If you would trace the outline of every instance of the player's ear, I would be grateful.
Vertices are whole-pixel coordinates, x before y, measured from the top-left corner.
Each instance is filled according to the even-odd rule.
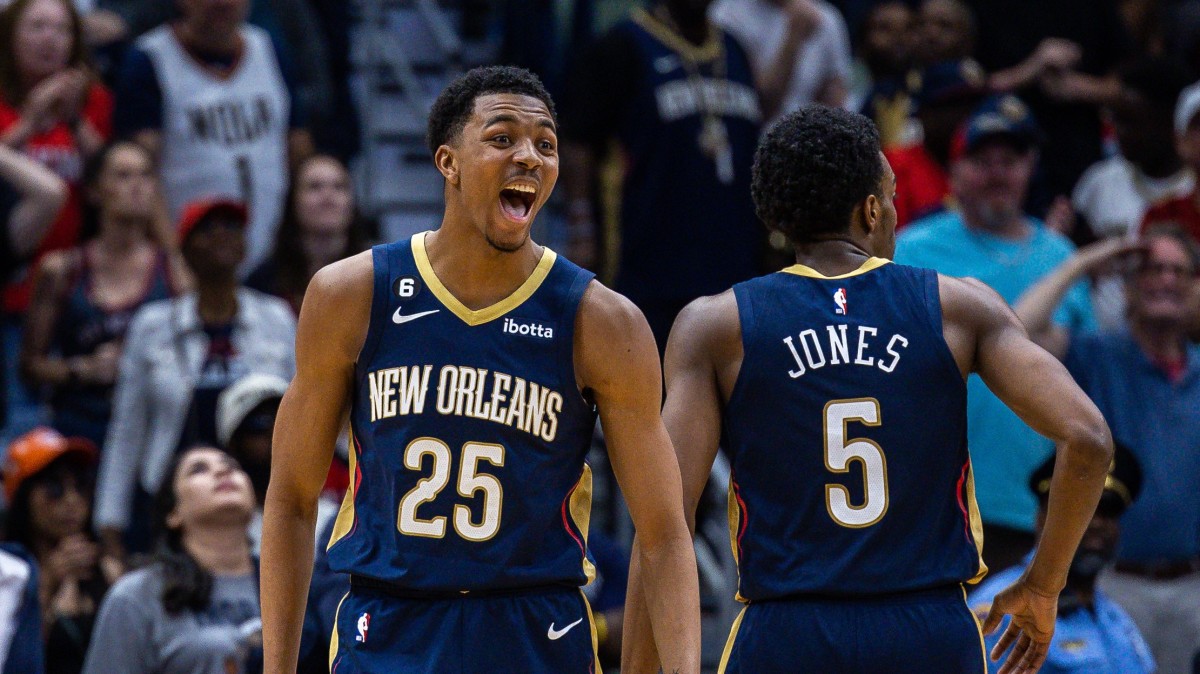
[[[883,206],[879,198],[873,194],[869,194],[862,204],[861,208],[863,228],[868,236],[872,235],[882,224]]]
[[[448,184],[457,185],[459,178],[459,171],[457,159],[454,150],[448,145],[444,144],[439,146],[434,156],[434,161],[435,165],[439,171],[444,177]]]

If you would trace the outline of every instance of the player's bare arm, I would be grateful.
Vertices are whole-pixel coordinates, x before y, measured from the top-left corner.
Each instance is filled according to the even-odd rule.
[[[264,507],[261,586],[265,673],[288,674],[296,670],[300,637],[312,567],[316,505],[349,404],[354,366],[366,335],[373,292],[371,251],[330,265],[318,272],[308,288],[298,323],[296,353],[297,373],[280,405],[274,433],[270,484]]]
[[[1112,437],[1100,412],[1055,357],[1031,341],[1020,321],[999,295],[982,283],[939,276],[944,335],[964,375],[976,371],[992,391],[1030,427],[1056,443],[1057,455],[1045,528],[1028,571],[1020,581],[998,595],[983,626],[985,632],[993,632],[1005,614],[1012,614],[1012,623],[991,653],[994,660],[1015,642],[1016,646],[999,673],[1036,672],[1045,659],[1054,628],[1058,595],[1065,584],[1069,564],[1099,500],[1106,471],[1113,454]]]
[[[695,533],[695,517],[719,446],[722,401],[728,398],[743,356],[736,303],[732,290],[719,295],[699,298],[685,307],[673,325],[664,360],[667,393],[663,413],[663,420],[678,459],[682,480],[683,511],[691,534]],[[643,572],[635,554],[631,564],[626,606],[622,661],[622,671],[639,672],[656,671],[658,656],[653,643],[644,631],[647,615],[642,585]],[[634,551],[638,550],[640,543],[635,538]]]
[[[594,396],[605,432],[610,460],[638,534],[639,544],[636,558],[655,644],[662,656],[664,672],[699,673],[700,633],[697,574],[694,553],[683,514],[679,469],[660,415],[661,381],[657,351],[650,328],[639,310],[627,299],[593,281],[582,300],[576,321],[575,353],[580,389]],[[625,639],[644,639],[644,635],[626,633]]]

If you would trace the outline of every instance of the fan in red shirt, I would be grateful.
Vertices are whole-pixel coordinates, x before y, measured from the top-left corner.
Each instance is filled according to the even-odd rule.
[[[1195,172],[1200,174],[1200,111],[1200,82],[1188,87],[1181,93],[1175,110],[1174,121],[1176,140],[1176,147],[1181,159]],[[1200,244],[1200,187],[1189,195],[1161,201],[1147,210],[1141,226],[1141,232],[1145,233],[1149,229],[1166,225],[1178,227]]]
[[[950,191],[946,167],[949,163],[954,134],[986,94],[984,71],[973,61],[965,59],[938,63],[911,74],[908,83],[914,102],[921,132],[915,142],[887,148],[883,151],[896,175],[897,193],[894,201],[897,212],[897,229],[944,207]]]
[[[79,188],[84,160],[101,147],[111,134],[112,96],[95,78],[89,66],[81,32],[81,21],[70,0],[15,0],[0,13],[0,142],[23,151],[31,157],[50,168],[71,186],[71,195],[40,247],[39,254],[76,245],[79,239],[82,216]],[[25,280],[5,289],[4,308],[9,311],[21,311],[28,302],[28,284]]]

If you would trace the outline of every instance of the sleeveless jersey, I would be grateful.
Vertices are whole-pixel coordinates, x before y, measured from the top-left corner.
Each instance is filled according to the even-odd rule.
[[[356,368],[351,417],[351,484],[335,524],[329,547],[330,568],[421,592],[496,590],[552,585],[582,586],[595,574],[585,546],[590,514],[591,472],[584,462],[595,423],[595,409],[578,391],[573,364],[573,330],[580,299],[593,275],[547,249],[532,276],[508,298],[482,310],[468,310],[438,281],[426,256],[423,232],[410,239],[373,248],[374,286],[370,325]]]
[[[107,308],[97,305],[91,298],[94,279],[92,263],[87,246],[78,249],[74,272],[62,302],[61,311],[55,330],[54,344],[63,358],[92,355],[105,343],[123,341],[129,325],[138,309],[150,302],[171,297],[174,293],[165,253],[159,252],[145,279],[142,293],[121,307]],[[74,415],[107,422],[111,414],[113,385],[88,385],[59,387],[55,390],[52,405],[56,411],[65,410]]]
[[[622,105],[617,135],[625,155],[620,201],[620,260],[615,283],[617,290],[637,301],[661,299],[678,300],[719,292],[758,273],[758,255],[766,234],[756,219],[750,193],[750,172],[759,135],[760,109],[750,65],[740,45],[730,36],[714,28],[715,38],[701,49],[687,42],[650,14],[638,8],[630,19],[613,28],[639,53],[636,86],[621,95],[628,100]],[[702,147],[706,127],[714,136],[716,153]]]
[[[287,185],[287,156],[288,118],[290,97],[268,33],[248,24],[240,28],[244,49],[232,71],[227,77],[199,63],[183,48],[170,25],[163,25],[140,37],[136,44],[151,58],[162,95],[163,111],[161,174],[172,221],[177,221],[184,204],[200,198],[225,197],[245,202],[249,213],[243,269],[251,270],[269,254],[282,213]]]
[[[801,595],[855,596],[908,591],[982,579],[982,524],[975,504],[966,437],[966,385],[944,339],[937,273],[872,258],[855,272],[829,279],[801,265],[734,286],[745,357],[724,414],[724,443],[732,464],[729,504],[731,540],[739,567],[739,598],[750,601]]]

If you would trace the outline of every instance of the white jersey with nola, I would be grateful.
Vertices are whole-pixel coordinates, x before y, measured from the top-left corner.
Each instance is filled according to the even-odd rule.
[[[287,145],[290,97],[268,33],[248,24],[240,28],[243,50],[231,73],[223,74],[199,62],[184,49],[170,25],[163,25],[142,36],[136,44],[151,58],[163,99],[163,114],[161,171],[171,219],[177,220],[184,204],[199,198],[230,197],[247,203],[250,221],[247,230],[247,253],[243,271],[251,270],[269,254],[283,207],[287,184]]]

